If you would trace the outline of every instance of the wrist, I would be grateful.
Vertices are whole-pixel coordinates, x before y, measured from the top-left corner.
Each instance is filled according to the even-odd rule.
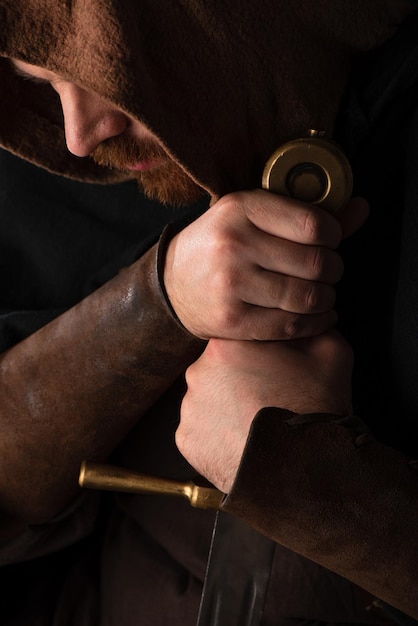
[[[173,318],[181,329],[190,336],[195,337],[186,327],[179,318],[172,304],[166,286],[166,262],[169,244],[181,229],[177,223],[170,223],[165,226],[158,243],[157,262],[157,272],[160,290],[168,309],[170,312]]]

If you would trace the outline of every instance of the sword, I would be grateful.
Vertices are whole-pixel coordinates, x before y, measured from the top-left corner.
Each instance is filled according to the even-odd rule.
[[[275,550],[275,542],[258,532],[238,518],[219,510],[216,516],[204,585],[198,617],[197,626],[258,626],[261,622],[266,594]]]
[[[106,464],[83,461],[80,468],[79,483],[82,488],[140,494],[155,494],[186,498],[193,507],[205,509],[217,509],[204,589],[199,615],[199,626],[257,626],[262,614],[265,591],[268,581],[275,544],[239,519],[218,509],[225,494],[212,487],[200,485],[193,481],[181,482],[134,472],[121,467]]]
[[[276,544],[240,520],[222,512],[218,512],[215,522],[197,626],[260,626],[263,610]],[[337,143],[327,138],[323,131],[309,130],[307,135],[288,142],[275,151],[267,162],[263,172],[262,181],[263,188],[272,192],[314,204],[334,213],[341,209],[351,197],[353,184],[351,167],[345,155]]]
[[[112,466],[83,462],[80,474],[79,482],[82,487],[138,493],[157,493],[187,498],[192,506],[217,509],[198,617],[197,626],[260,626],[276,544],[235,516],[219,510],[224,494],[214,488],[202,487],[191,481],[184,483],[142,475]],[[326,137],[322,131],[310,130],[306,136],[288,142],[275,151],[268,161],[263,172],[262,183],[264,189],[317,205],[331,212],[335,213],[347,203],[352,193],[352,177],[351,168],[344,154],[336,143]]]

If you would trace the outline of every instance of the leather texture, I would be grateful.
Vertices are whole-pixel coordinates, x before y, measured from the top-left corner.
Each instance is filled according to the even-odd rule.
[[[0,362],[1,407],[4,484],[1,500],[1,507],[18,518],[31,522],[44,521],[59,512],[75,494],[80,464],[83,458],[104,459],[202,350],[203,342],[191,336],[172,316],[159,285],[157,265],[158,246],[155,245],[137,261],[71,309],[2,355]]]
[[[91,13],[86,20],[87,1],[57,2],[55,12],[41,13],[46,4],[37,0],[0,0],[1,98],[0,134],[2,146],[50,169],[82,180],[120,181],[118,174],[68,156],[65,146],[59,102],[50,88],[19,79],[11,70],[8,55],[43,64],[118,102],[162,137],[168,150],[214,197],[232,190],[258,187],[265,160],[283,139],[312,127],[333,129],[352,54],[368,48],[373,42],[359,41],[363,0],[345,3],[349,14],[360,15],[356,28],[345,30],[345,23],[328,23],[330,0],[314,3],[325,19],[312,28],[308,2],[280,2],[281,18],[277,1],[216,3],[218,14],[212,4],[191,0],[183,2],[90,2]],[[188,335],[173,318],[158,284],[157,250],[155,246],[140,259],[60,317],[3,354],[0,360],[2,488],[0,500],[5,535],[27,522],[45,522],[63,508],[75,494],[79,466],[84,457],[99,461],[115,449],[118,460],[178,474],[172,437],[177,422],[183,370],[199,354],[203,344]],[[296,587],[281,559],[286,547],[306,560],[303,581],[295,611],[285,614],[276,577],[272,578],[264,626],[292,621],[382,623],[357,610],[358,588],[312,561],[347,577],[417,618],[417,496],[416,473],[407,456],[373,440],[360,441],[349,425],[340,424],[332,416],[297,419],[276,409],[266,409],[256,420],[238,480],[225,506],[279,541],[274,575],[281,569],[289,592]],[[167,606],[178,608],[174,617],[182,625],[194,622],[212,517],[164,500],[121,496],[110,510],[104,508],[106,530],[97,524],[95,537],[87,546],[78,546],[62,576],[69,585],[59,585],[51,608],[50,587],[43,586],[42,608],[54,624],[68,624],[70,607],[79,614],[77,624],[88,623],[87,610],[82,616],[82,602],[92,602],[95,626],[97,603],[104,602],[106,623],[121,623],[121,606],[132,621],[167,626]],[[50,575],[42,562],[23,565],[29,590],[36,575]],[[143,44],[136,58],[120,43],[120,34]],[[170,78],[165,102],[161,100],[161,76]],[[328,49],[337,31],[342,40],[335,55]],[[369,2],[376,12],[399,2]],[[391,411],[386,418],[385,436],[394,431]],[[105,60],[118,59],[105,74],[99,70]],[[164,607],[154,601],[158,590],[168,599]],[[178,114],[175,125],[167,115],[166,104]],[[301,28],[301,39],[292,39],[295,20]],[[93,572],[84,588],[80,570],[90,575],[89,565]],[[370,159],[363,163],[364,178],[369,177]],[[383,32],[389,10],[381,10]],[[139,9],[142,21],[130,19]],[[139,90],[130,91],[133,76]],[[63,54],[63,45],[70,46],[71,54]],[[140,595],[136,576],[143,582]],[[161,443],[161,429],[168,433]],[[237,15],[242,25],[237,33]]]
[[[277,408],[265,408],[256,417],[236,482],[222,508],[250,522],[260,531],[275,539],[279,543],[349,579],[373,594],[418,619],[418,597],[411,586],[418,576],[418,462],[376,441],[368,432],[360,420],[323,415],[299,416]],[[264,480],[260,480],[257,468],[262,463]]]

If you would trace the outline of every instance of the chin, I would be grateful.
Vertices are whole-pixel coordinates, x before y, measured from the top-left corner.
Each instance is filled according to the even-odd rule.
[[[175,207],[186,207],[196,202],[204,197],[207,193],[203,188],[198,185],[182,170],[173,164],[166,164],[163,166],[154,168],[145,172],[135,172],[135,176],[141,189],[148,198],[155,200],[165,205],[169,205]]]

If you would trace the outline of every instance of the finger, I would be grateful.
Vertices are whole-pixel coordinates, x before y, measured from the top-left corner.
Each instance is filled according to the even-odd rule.
[[[310,314],[326,312],[332,309],[335,303],[335,289],[331,286],[322,282],[300,279],[260,270],[249,276],[243,292],[237,294],[243,302],[265,308],[276,308],[284,311],[302,314]]]
[[[257,230],[252,238],[251,246],[246,252],[248,258],[256,266],[262,269],[304,279],[324,282],[334,284],[340,280],[344,269],[341,257],[334,251],[326,247],[301,244],[283,239],[278,240],[277,238]]]
[[[248,217],[257,227],[274,235],[300,243],[325,246],[333,249],[337,247],[341,240],[341,226],[339,220],[330,213],[319,207],[299,201],[289,197],[282,196],[261,190],[260,200],[257,204],[253,202],[248,209]]]
[[[342,237],[344,238],[348,237],[357,231],[365,222],[368,217],[370,209],[368,202],[363,198],[357,197],[352,199],[339,213],[338,216],[342,229]]]
[[[222,323],[217,325],[220,330],[216,337],[223,339],[274,341],[317,336],[334,327],[337,321],[337,313],[333,310],[327,311],[310,315],[303,315],[272,308],[263,308],[249,304],[243,304],[240,311],[234,310],[234,314],[223,318]]]
[[[222,197],[211,209],[215,209],[218,214],[223,212],[225,220],[238,212],[245,216],[251,223],[262,231],[278,237],[305,244],[320,245],[335,249],[341,241],[341,225],[337,218],[321,208],[286,197],[262,190],[255,190],[250,192],[235,192]]]

